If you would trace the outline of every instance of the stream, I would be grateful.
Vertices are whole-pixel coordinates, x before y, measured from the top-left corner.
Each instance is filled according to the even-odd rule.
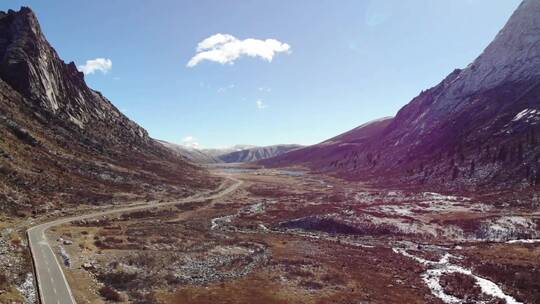
[[[438,261],[431,261],[414,255],[409,253],[404,249],[400,248],[393,248],[394,252],[415,260],[415,261],[428,267],[428,269],[422,274],[422,278],[431,291],[433,295],[437,297],[447,304],[456,304],[463,303],[463,300],[446,293],[440,283],[441,276],[446,273],[460,273],[470,276],[475,279],[476,283],[481,289],[483,293],[494,297],[504,299],[507,304],[521,304],[517,300],[510,296],[505,294],[497,285],[497,284],[491,281],[473,274],[472,271],[461,266],[450,263],[450,257],[459,258],[447,253]]]

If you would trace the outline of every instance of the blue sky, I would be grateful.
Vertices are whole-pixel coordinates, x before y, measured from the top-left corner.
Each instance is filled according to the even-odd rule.
[[[421,91],[436,84],[455,68],[464,67],[482,51],[502,27],[520,1],[516,0],[460,0],[444,1],[422,0],[329,0],[261,1],[249,0],[145,1],[141,0],[65,1],[14,1],[1,1],[0,9],[17,9],[22,5],[30,6],[36,13],[47,38],[66,62],[75,61],[79,66],[95,58],[110,59],[111,66],[107,73],[99,71],[86,75],[87,84],[100,91],[128,116],[146,128],[153,137],[179,143],[188,137],[203,147],[221,147],[237,144],[268,145],[282,143],[312,144],[334,136],[375,118],[393,115]],[[198,43],[218,33],[234,36],[245,51],[236,54],[240,57],[225,64],[204,60],[191,68],[186,65],[195,54]],[[271,62],[261,57],[251,57],[244,54],[258,48],[261,44],[247,44],[244,39],[274,39],[289,48],[274,52]]]

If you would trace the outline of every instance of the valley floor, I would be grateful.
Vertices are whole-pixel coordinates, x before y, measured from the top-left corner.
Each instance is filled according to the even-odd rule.
[[[141,303],[255,303],[305,303],[538,303],[540,299],[540,243],[540,213],[536,210],[493,205],[470,198],[447,196],[435,193],[419,193],[374,189],[362,184],[345,182],[328,177],[289,171],[216,168],[218,174],[244,180],[242,187],[228,196],[199,203],[189,203],[81,221],[51,229],[49,238],[58,252],[66,262],[65,271],[78,303],[102,303],[105,298],[115,301]]]

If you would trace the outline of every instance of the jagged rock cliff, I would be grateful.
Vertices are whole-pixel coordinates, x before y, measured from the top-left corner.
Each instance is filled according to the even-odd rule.
[[[78,71],[74,63],[65,64],[46,40],[40,28],[36,17],[30,9],[24,7],[18,12],[11,11],[0,14],[0,78],[33,104],[40,107],[42,112],[46,112],[56,118],[71,122],[83,130],[94,133],[94,135],[119,143],[123,141],[134,142],[148,142],[149,138],[146,131],[123,115],[104,97],[100,93],[89,88],[85,83],[83,73]],[[101,126],[109,128],[107,132],[97,132]]]
[[[65,64],[44,37],[36,17],[30,9],[24,7],[17,11],[0,12],[0,210],[39,211],[44,206],[56,206],[67,203],[99,203],[117,200],[158,197],[164,195],[185,196],[199,189],[213,187],[216,181],[209,179],[203,170],[186,162],[148,136],[146,131],[121,113],[115,106],[98,92],[89,88],[73,62]]]

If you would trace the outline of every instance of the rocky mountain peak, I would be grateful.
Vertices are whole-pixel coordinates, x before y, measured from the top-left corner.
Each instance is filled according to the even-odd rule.
[[[37,103],[41,104],[55,113],[60,106],[61,99],[66,97],[64,92],[71,86],[75,86],[85,90],[89,90],[84,83],[84,75],[78,71],[73,62],[67,65],[61,60],[56,52],[47,41],[41,29],[37,18],[31,9],[23,6],[19,11],[10,10],[6,13],[0,14],[0,77],[21,94]]]
[[[8,20],[12,24],[13,28],[13,32],[24,33],[29,34],[33,34],[33,37],[41,37],[43,36],[36,16],[32,10],[28,7],[22,6],[19,11],[9,10],[6,12],[0,12],[0,18]]]
[[[536,116],[540,91],[540,0],[524,0],[512,15],[503,28],[475,61],[462,70],[455,70],[438,85],[422,93],[402,109],[385,132],[384,138],[372,141],[369,153],[385,152],[378,162],[382,169],[399,170],[405,166],[413,169],[408,173],[418,170],[431,179],[448,177],[445,172],[451,172],[450,181],[460,180],[473,184],[479,181],[504,184],[508,180],[520,180],[525,184],[536,185],[538,178],[538,148],[536,142]],[[431,172],[423,171],[427,162],[431,162]],[[512,157],[506,158],[506,149],[512,149]],[[491,155],[501,154],[500,159]]]
[[[540,76],[540,0],[525,0],[520,5],[500,32],[479,57],[463,71],[459,78],[459,85],[453,93],[461,95],[467,95],[474,91],[491,89],[499,84],[533,79]]]
[[[474,100],[473,96],[495,89],[503,85],[515,85],[519,83],[529,83],[528,86],[535,85],[540,79],[540,0],[524,0],[512,15],[504,27],[476,60],[463,69],[454,71],[437,86],[422,93],[409,104],[402,109],[393,123],[392,129],[407,130],[407,136],[411,137],[432,132],[437,125],[447,121],[459,113],[464,113]],[[399,132],[395,138],[401,138],[405,136]],[[401,140],[396,145],[408,142]]]
[[[84,81],[84,75],[78,70],[74,62],[66,64],[47,41],[32,10],[27,7],[23,7],[18,11],[0,12],[0,78],[29,101],[32,106],[45,117],[53,117],[63,124],[68,123],[76,128],[88,130],[88,125],[92,126],[91,132],[97,132],[96,136],[116,141],[122,138],[129,142],[136,141],[148,141],[147,132],[126,117],[104,97],[100,93],[89,88]],[[101,134],[100,129],[107,130],[107,134]]]

